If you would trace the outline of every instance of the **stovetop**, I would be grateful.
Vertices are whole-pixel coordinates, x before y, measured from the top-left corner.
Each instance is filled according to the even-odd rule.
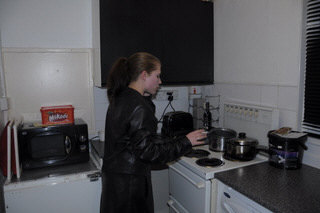
[[[216,158],[224,162],[222,165],[214,167],[203,166],[199,166],[196,162],[199,158],[191,157],[186,157],[184,156],[180,158],[181,159],[176,162],[182,165],[195,173],[201,177],[208,180],[214,178],[215,173],[233,169],[259,163],[266,161],[267,161],[268,158],[259,154],[252,160],[250,161],[234,161],[223,158],[223,152],[214,152],[210,150],[208,145],[202,145],[204,146],[199,146],[192,148],[195,149],[199,149],[208,151],[211,153],[206,157],[209,158]]]

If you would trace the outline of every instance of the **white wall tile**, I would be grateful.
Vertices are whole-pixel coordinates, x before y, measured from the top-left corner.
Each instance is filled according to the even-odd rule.
[[[285,127],[283,126],[290,127],[294,130],[297,130],[297,112],[295,111],[286,110],[280,109],[279,112],[279,127]]]
[[[289,110],[298,111],[299,101],[299,91],[298,87],[284,86],[279,86],[279,89],[278,94],[279,92],[278,99],[278,107],[281,109],[285,109]]]
[[[98,132],[100,130],[104,130],[105,128],[105,120],[96,120],[96,132]]]
[[[276,86],[263,86],[265,85],[261,86],[261,105],[266,106],[277,107],[278,93],[278,87]]]
[[[219,94],[223,97],[221,98],[229,97],[233,97],[233,86],[229,84],[216,84],[215,90],[217,90],[218,94]]]
[[[231,84],[227,83],[229,84],[217,84],[215,88],[221,96],[221,100],[222,102],[227,101],[236,101],[254,104],[258,105],[260,104],[261,90],[260,86],[256,85],[235,84]]]
[[[235,85],[234,88],[233,93],[234,91],[235,97],[233,98],[239,98],[237,99],[245,100],[249,102],[258,103],[260,102],[260,94],[261,94],[260,90],[260,86],[254,85],[244,85],[238,84],[240,85]]]

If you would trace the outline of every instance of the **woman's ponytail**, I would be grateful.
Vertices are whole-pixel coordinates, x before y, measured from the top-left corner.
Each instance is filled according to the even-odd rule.
[[[107,93],[109,101],[110,102],[114,99],[112,98],[116,96],[129,85],[131,79],[131,75],[128,71],[128,59],[124,57],[120,57],[122,58],[117,59],[113,65],[107,79],[107,83],[106,85],[107,89]]]
[[[154,70],[161,65],[160,60],[156,57],[148,53],[144,52],[137,52],[128,58],[122,57],[116,60],[112,67],[107,79],[107,93],[110,104],[114,97],[118,96],[131,82],[137,80],[141,72],[145,71],[150,74]]]

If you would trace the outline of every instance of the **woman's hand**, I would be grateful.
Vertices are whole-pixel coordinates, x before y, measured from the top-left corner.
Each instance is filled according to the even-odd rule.
[[[187,134],[186,136],[190,141],[192,144],[192,146],[204,144],[204,141],[207,136],[207,132],[205,130],[201,129],[197,130],[196,130]]]

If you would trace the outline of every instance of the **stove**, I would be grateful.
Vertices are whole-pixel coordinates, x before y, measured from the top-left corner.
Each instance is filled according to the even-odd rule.
[[[203,178],[207,180],[214,178],[214,174],[218,172],[224,171],[249,165],[260,163],[268,160],[266,159],[269,159],[265,156],[258,154],[253,160],[249,161],[240,161],[229,159],[225,159],[223,156],[223,152],[214,152],[210,150],[208,145],[204,145],[202,146],[198,146],[193,149],[203,150],[209,153],[210,154],[206,156],[206,158],[211,159],[215,159],[219,160],[223,162],[222,165],[216,166],[208,166],[198,165],[197,162],[199,159],[203,159],[203,157],[197,158],[194,157],[192,158],[184,156],[179,159],[176,163],[183,165],[185,167],[198,175]]]
[[[200,158],[202,159],[198,159],[196,162],[197,165],[207,167],[212,168],[220,166],[223,166],[224,165],[224,161],[221,160],[216,158]]]
[[[192,149],[191,151],[184,155],[185,157],[198,158],[206,157],[211,154],[209,153],[211,152],[201,149]]]
[[[169,166],[169,199],[168,204],[170,208],[170,212],[186,212],[209,213],[216,213],[216,207],[217,181],[214,174],[233,169],[243,167],[267,161],[269,157],[258,154],[253,160],[247,161],[241,161],[235,160],[225,157],[223,152],[216,152],[209,150],[209,145],[193,147],[194,151],[190,152],[186,156],[182,156],[179,160]],[[257,138],[260,145],[264,145],[268,144],[267,133],[270,129],[277,129],[277,110],[275,109],[259,106],[254,106],[231,103],[225,103],[223,109],[224,118],[223,119],[223,127],[233,129],[237,132],[246,132],[250,137]]]

